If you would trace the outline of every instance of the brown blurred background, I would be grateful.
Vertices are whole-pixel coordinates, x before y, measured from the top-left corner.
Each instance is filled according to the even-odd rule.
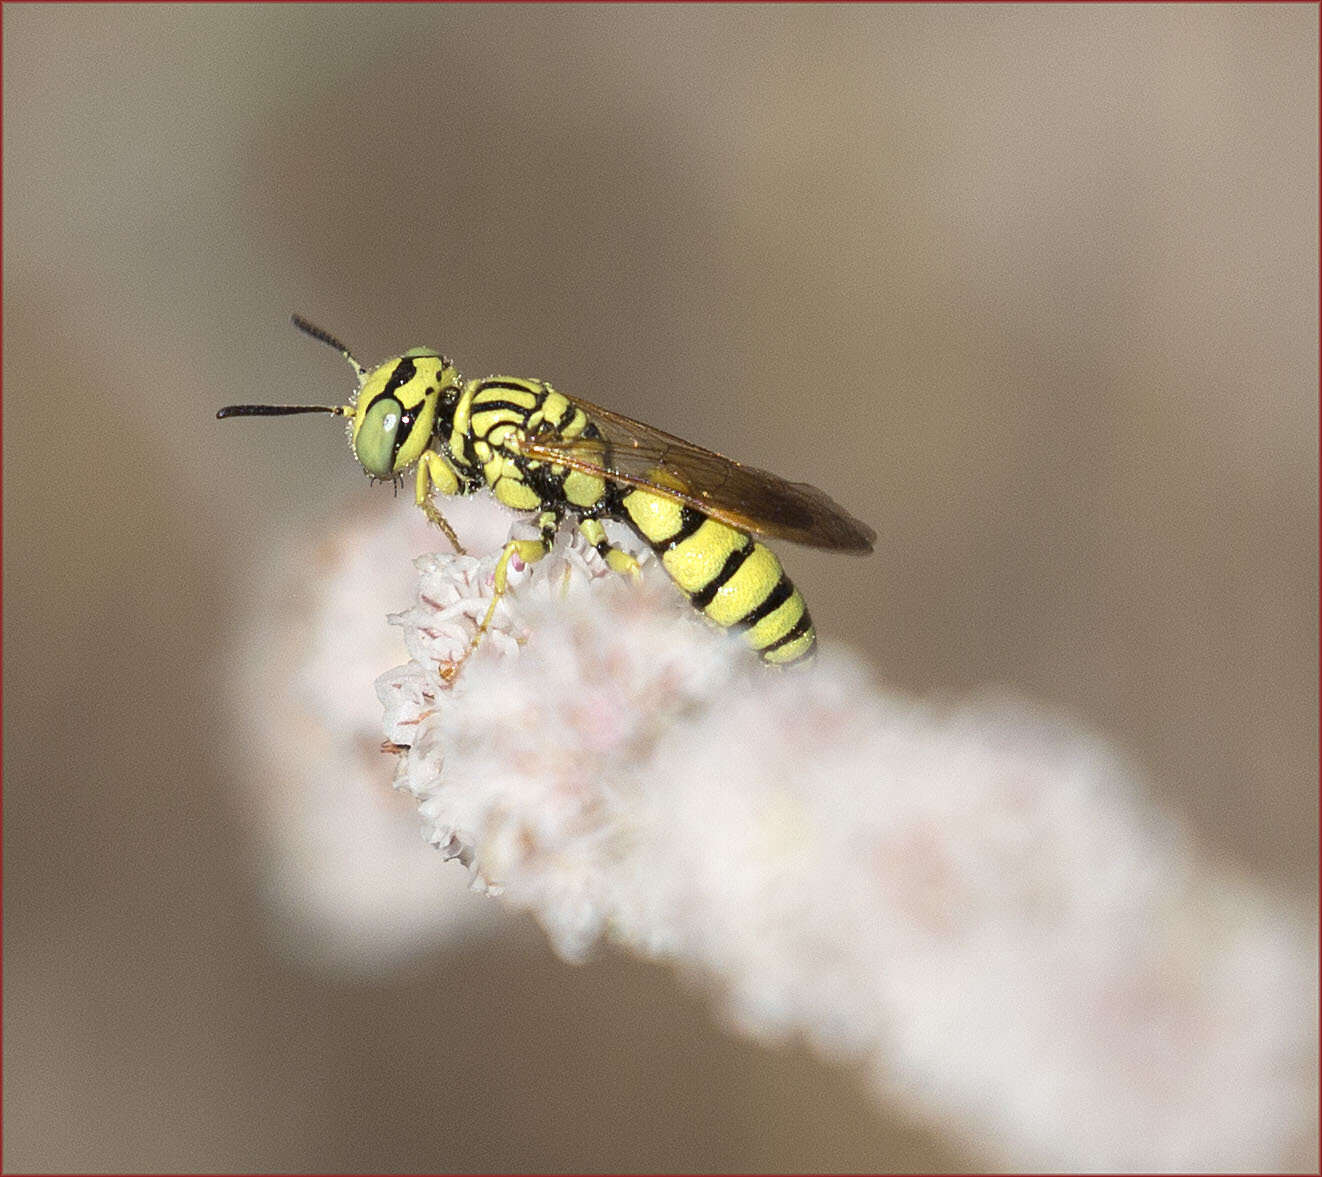
[[[558,963],[533,925],[506,916],[489,937],[435,945],[369,976],[314,964],[292,950],[259,894],[262,851],[226,696],[245,602],[268,543],[322,533],[371,493],[325,422],[216,423],[214,408],[235,400],[343,398],[349,373],[287,324],[295,310],[343,336],[368,363],[420,343],[444,347],[466,371],[529,374],[762,466],[820,484],[879,530],[878,555],[862,561],[787,550],[823,634],[865,651],[887,683],[918,692],[964,692],[995,683],[1078,716],[1145,764],[1161,802],[1186,817],[1214,854],[1289,896],[1312,896],[1317,846],[1317,11],[1315,7],[89,7],[4,6],[5,1166],[11,1170],[890,1169],[978,1166],[979,1145],[876,1109],[852,1080],[794,1047],[769,1052],[731,1038],[672,974],[610,953],[581,969]]]

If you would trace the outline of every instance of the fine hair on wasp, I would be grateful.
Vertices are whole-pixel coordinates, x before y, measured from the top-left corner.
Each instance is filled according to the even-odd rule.
[[[768,666],[787,666],[812,656],[817,635],[801,593],[786,576],[778,558],[761,540],[778,539],[843,552],[870,553],[876,534],[819,489],[746,465],[588,401],[560,392],[544,380],[502,376],[466,380],[447,356],[435,349],[417,346],[369,370],[332,334],[294,315],[295,327],[337,351],[355,372],[358,387],[351,401],[337,405],[232,405],[219,410],[218,418],[323,413],[346,418],[353,452],[371,481],[392,482],[396,496],[406,477],[413,477],[415,503],[461,554],[465,551],[435,498],[489,490],[500,503],[534,517],[538,539],[509,539],[496,562],[492,600],[468,650],[476,649],[507,586],[510,560],[533,565],[549,553],[561,523],[568,518],[613,571],[635,577],[640,572],[637,558],[608,540],[602,520],[622,522],[649,545],[672,580],[711,623],[737,632]]]

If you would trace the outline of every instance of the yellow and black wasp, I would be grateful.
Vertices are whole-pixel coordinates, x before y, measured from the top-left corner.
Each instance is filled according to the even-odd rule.
[[[351,403],[337,406],[283,405],[232,405],[218,411],[218,418],[323,412],[349,419],[349,439],[356,458],[372,478],[397,481],[413,469],[416,503],[462,553],[458,538],[433,501],[433,494],[468,494],[487,487],[507,507],[536,513],[540,539],[508,541],[496,566],[493,599],[476,637],[481,638],[505,589],[510,558],[532,564],[548,554],[562,519],[572,516],[584,537],[618,573],[637,573],[637,560],[608,542],[601,519],[621,520],[650,545],[671,578],[705,616],[720,626],[737,630],[766,663],[785,665],[807,657],[815,646],[815,631],[801,593],[788,580],[777,557],[754,536],[780,538],[814,547],[855,552],[870,552],[876,534],[813,486],[787,481],[585,401],[562,394],[543,381],[499,376],[465,380],[449,358],[429,348],[415,348],[368,371],[337,338],[295,315],[296,327],[339,351],[356,372],[359,387]]]

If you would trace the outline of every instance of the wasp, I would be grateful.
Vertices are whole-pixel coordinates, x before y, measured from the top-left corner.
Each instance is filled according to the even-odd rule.
[[[535,513],[539,539],[510,539],[496,564],[492,601],[473,641],[476,647],[506,589],[510,560],[533,564],[548,554],[566,516],[615,572],[637,575],[637,559],[609,542],[601,520],[622,521],[653,549],[671,579],[705,617],[719,626],[738,631],[766,664],[783,665],[801,661],[815,650],[815,630],[803,598],[760,537],[782,539],[814,547],[860,553],[871,552],[876,533],[812,485],[790,482],[553,388],[542,380],[497,376],[465,380],[448,357],[431,348],[414,348],[369,370],[335,337],[295,315],[294,326],[338,351],[353,368],[359,384],[351,403],[340,405],[231,405],[218,410],[218,418],[323,412],[346,418],[350,446],[369,477],[397,481],[413,473],[415,502],[461,554],[464,549],[433,498],[489,490],[508,508]]]

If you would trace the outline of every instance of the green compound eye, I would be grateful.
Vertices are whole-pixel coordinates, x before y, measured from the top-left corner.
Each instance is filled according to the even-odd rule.
[[[388,478],[392,476],[396,436],[401,420],[402,406],[393,398],[384,398],[375,402],[368,410],[354,437],[355,454],[368,473],[379,478]]]

